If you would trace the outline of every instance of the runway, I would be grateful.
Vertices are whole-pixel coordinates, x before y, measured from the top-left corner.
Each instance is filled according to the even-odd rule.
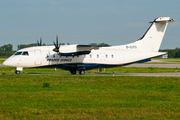
[[[150,67],[166,68],[177,68],[175,67],[180,68],[180,64],[130,64],[132,65],[123,66],[126,67],[147,67],[145,68]]]
[[[148,76],[161,77],[180,77],[180,72],[175,72],[173,73],[116,73],[115,76],[117,75],[120,76]]]
[[[115,73],[114,76],[147,76],[151,77],[149,76],[160,77],[180,77],[180,72],[173,72],[171,73]],[[69,73],[20,73],[23,75],[72,75]],[[87,73],[84,75],[80,75],[83,76],[98,76],[96,75],[101,76],[113,76],[113,74],[111,73]],[[15,74],[13,73],[6,73],[9,74]],[[74,76],[78,75],[80,74],[77,74]]]

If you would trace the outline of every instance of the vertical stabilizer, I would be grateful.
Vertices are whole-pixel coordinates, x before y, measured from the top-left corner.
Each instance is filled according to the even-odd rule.
[[[157,52],[159,49],[163,38],[168,24],[169,22],[173,22],[175,20],[170,20],[170,18],[168,17],[161,17],[156,19],[152,22],[149,23],[153,23],[151,25],[144,35],[138,40],[139,42],[138,49],[145,51],[152,51]]]
[[[158,52],[163,38],[167,27],[168,23],[173,22],[175,22],[175,20],[173,19],[170,20],[170,17],[158,17],[160,18],[156,18],[154,21],[150,22],[151,24],[150,26],[143,36],[135,42],[133,43],[128,44],[119,46],[116,46],[116,48],[124,49],[128,49],[144,51]]]

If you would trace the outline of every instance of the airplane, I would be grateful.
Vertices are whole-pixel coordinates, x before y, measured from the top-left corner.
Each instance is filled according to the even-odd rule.
[[[9,67],[15,67],[15,74],[20,74],[20,71],[23,71],[23,68],[58,68],[70,71],[71,74],[76,74],[78,70],[80,75],[84,75],[86,70],[94,69],[99,68],[107,68],[123,66],[138,62],[149,61],[153,58],[167,54],[163,52],[158,52],[163,38],[168,24],[172,22],[177,22],[173,19],[170,19],[170,17],[159,17],[152,21],[150,26],[143,36],[136,41],[132,43],[123,45],[110,46],[90,45],[72,44],[74,45],[64,45],[58,44],[58,38],[56,35],[56,44],[54,41],[54,46],[41,46],[41,41],[37,44],[40,46],[26,48],[18,50],[17,52],[3,62],[3,65]]]

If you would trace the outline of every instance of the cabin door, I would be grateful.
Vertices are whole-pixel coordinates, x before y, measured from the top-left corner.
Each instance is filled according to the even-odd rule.
[[[41,50],[36,50],[34,51],[35,55],[35,65],[41,65],[42,61],[41,56]]]

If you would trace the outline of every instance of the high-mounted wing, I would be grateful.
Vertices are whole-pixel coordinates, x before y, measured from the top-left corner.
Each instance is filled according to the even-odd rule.
[[[107,47],[109,46],[101,45],[82,45],[76,44],[78,45],[66,45],[61,47],[60,49],[60,53],[58,53],[62,56],[76,56],[80,55],[89,54],[93,48],[94,49],[96,50],[99,49],[101,47]]]
[[[83,50],[81,51],[85,50],[89,50],[89,51],[93,49],[97,50],[98,49],[101,47],[108,47],[104,45],[77,45],[77,49],[79,50]]]

